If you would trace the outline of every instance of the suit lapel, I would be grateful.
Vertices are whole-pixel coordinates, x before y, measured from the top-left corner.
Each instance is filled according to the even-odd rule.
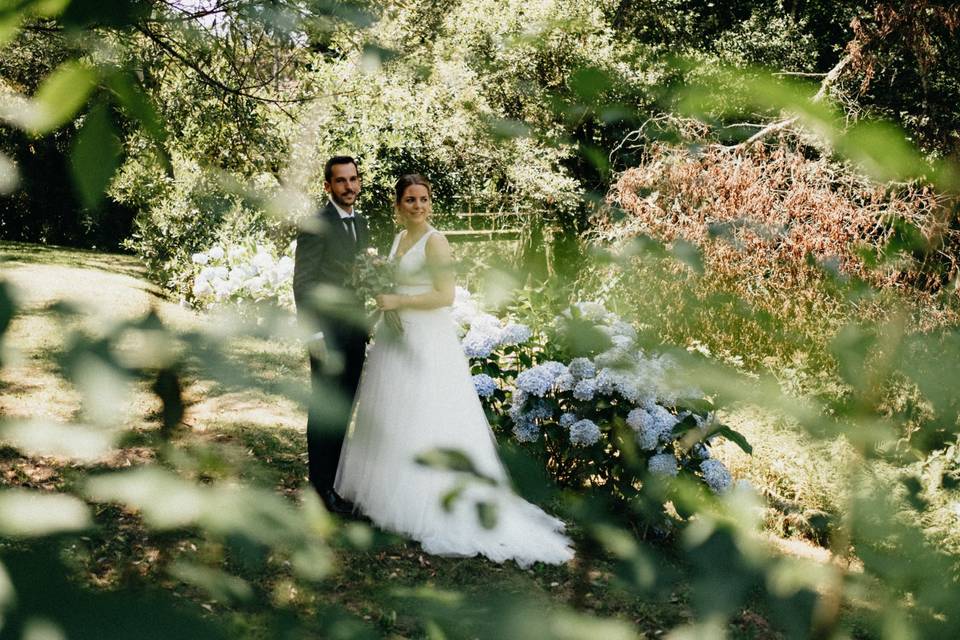
[[[328,201],[327,205],[320,212],[322,216],[328,224],[333,236],[343,240],[350,240],[352,243],[352,238],[349,238],[345,226],[340,217],[339,213],[332,203]]]

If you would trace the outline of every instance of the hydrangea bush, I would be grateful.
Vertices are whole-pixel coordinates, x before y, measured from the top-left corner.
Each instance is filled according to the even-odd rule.
[[[724,436],[749,452],[751,448],[742,435],[717,421],[710,400],[697,388],[677,383],[682,379],[678,363],[668,355],[640,348],[637,329],[597,302],[580,302],[563,311],[550,325],[537,332],[522,324],[501,320],[482,311],[466,291],[459,291],[453,314],[462,330],[464,350],[474,368],[474,382],[491,422],[501,437],[512,437],[542,461],[551,478],[561,487],[602,493],[618,504],[628,505],[641,496],[644,487],[653,477],[669,490],[673,478],[684,477],[705,490],[719,495],[730,489],[733,478],[722,462],[711,457],[711,444]]]
[[[248,303],[267,303],[291,310],[294,306],[292,283],[295,245],[294,241],[281,255],[270,247],[262,244],[238,244],[226,247],[215,245],[204,251],[191,255],[194,268],[191,301],[197,307],[206,308],[229,304],[242,306]]]

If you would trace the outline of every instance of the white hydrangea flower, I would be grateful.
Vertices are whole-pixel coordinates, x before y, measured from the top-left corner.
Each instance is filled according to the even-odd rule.
[[[201,265],[207,265],[210,259],[207,253],[199,252],[201,253],[194,253],[191,258],[193,263]]]
[[[223,258],[225,254],[223,248],[217,245],[213,245],[208,252],[210,259],[215,260],[219,260]]]
[[[679,469],[676,458],[671,454],[667,453],[652,455],[648,462],[648,470],[653,474],[671,476],[675,477],[679,474]]]
[[[233,246],[228,249],[227,254],[229,261],[236,261],[240,259],[245,256],[247,252],[246,248],[239,246]]]
[[[214,293],[213,287],[207,279],[202,279],[198,278],[193,285],[192,293],[195,298],[201,298]]]
[[[715,459],[709,459],[701,462],[700,467],[706,483],[712,492],[719,495],[728,491],[732,484],[732,476],[723,463]]]

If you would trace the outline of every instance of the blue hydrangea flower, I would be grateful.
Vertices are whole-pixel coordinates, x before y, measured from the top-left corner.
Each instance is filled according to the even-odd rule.
[[[568,367],[569,372],[577,379],[591,378],[596,375],[596,366],[590,359],[583,357],[573,358]]]
[[[497,382],[489,375],[483,373],[472,376],[473,383],[479,397],[491,397],[495,391],[499,388]]]
[[[515,421],[518,421],[523,411],[524,406],[528,399],[529,395],[524,391],[519,389],[514,391],[511,398],[511,404],[508,410],[508,414],[511,419]]]
[[[570,391],[573,389],[577,382],[576,378],[572,374],[568,372],[557,377],[554,383],[555,388],[557,392],[565,392]]]
[[[661,441],[666,442],[672,439],[672,428],[679,422],[678,418],[663,407],[658,404],[650,402],[643,406],[656,424],[658,429],[661,434]]]
[[[500,336],[500,345],[506,346],[511,345],[517,345],[525,342],[530,339],[532,332],[528,326],[517,323],[510,323],[502,329]]]
[[[529,443],[537,441],[540,435],[540,428],[533,421],[525,420],[521,420],[514,425],[513,432],[517,440],[521,442]]]
[[[648,412],[642,408],[635,408],[629,412],[626,421],[628,425],[634,430],[637,442],[641,449],[648,450],[653,450],[658,446],[661,435],[661,431],[660,427]]]
[[[536,400],[530,404],[532,405],[524,415],[527,418],[533,420],[538,419],[543,420],[548,419],[553,417],[553,409],[550,404],[542,400]]]
[[[612,369],[608,368],[603,368],[598,373],[595,379],[595,384],[596,392],[606,396],[612,395],[616,392],[618,384],[622,384],[621,381],[623,374]]]
[[[555,378],[567,373],[569,372],[567,366],[560,362],[554,361],[548,361],[539,365]]]
[[[651,457],[648,462],[648,469],[650,473],[658,475],[677,476],[679,472],[679,468],[675,457],[671,454],[667,453],[657,454]]]
[[[518,388],[532,395],[540,397],[544,396],[550,389],[556,376],[551,373],[551,371],[542,365],[538,365],[524,371],[519,374],[516,379],[516,384]]]
[[[691,454],[697,458],[703,460],[707,460],[711,458],[711,454],[709,449],[703,442],[695,443],[691,449]]]
[[[576,422],[578,421],[578,417],[574,413],[566,412],[561,415],[559,421],[559,425],[564,428],[568,428]]]
[[[471,328],[467,333],[462,342],[462,346],[465,354],[468,358],[484,358],[488,357],[498,345],[498,337],[489,333]]]
[[[732,484],[732,476],[723,463],[715,459],[711,459],[701,462],[700,467],[706,483],[712,492],[716,494],[721,494],[727,492],[730,488]]]
[[[572,396],[576,399],[582,401],[589,401],[593,399],[596,392],[596,387],[595,380],[591,378],[578,381],[574,387]]]
[[[571,443],[578,446],[590,446],[597,443],[601,436],[600,428],[592,421],[588,419],[583,419],[576,422],[569,427],[570,439]]]

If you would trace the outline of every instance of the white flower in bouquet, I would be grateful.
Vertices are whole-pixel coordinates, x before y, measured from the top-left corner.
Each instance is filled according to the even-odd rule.
[[[579,357],[573,359],[568,366],[569,371],[576,379],[593,378],[596,374],[596,366],[590,359],[583,357]]]
[[[719,495],[728,491],[732,484],[732,476],[723,463],[715,459],[709,459],[701,462],[700,467],[706,483],[712,492]]]
[[[207,265],[210,259],[207,253],[200,252],[192,254],[191,258],[193,263],[201,265]]]
[[[592,421],[588,419],[583,419],[576,422],[569,427],[570,440],[573,445],[580,446],[590,446],[597,443],[601,436],[600,428]]]
[[[213,245],[208,252],[210,259],[217,261],[221,260],[225,254],[223,248],[217,245]]]
[[[596,381],[592,378],[585,379],[579,380],[574,387],[572,395],[576,399],[580,401],[592,401],[596,393]]]
[[[651,473],[656,475],[677,476],[679,472],[679,468],[676,459],[672,454],[664,453],[651,456],[648,462],[648,469]]]

